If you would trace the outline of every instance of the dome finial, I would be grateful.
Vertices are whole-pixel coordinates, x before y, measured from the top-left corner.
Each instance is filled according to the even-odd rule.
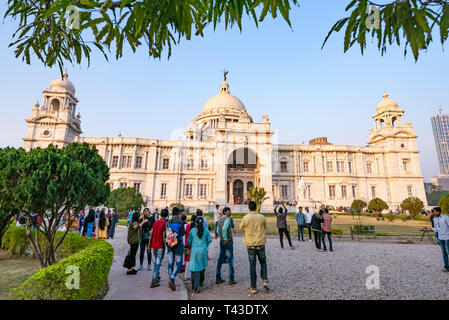
[[[226,83],[227,77],[227,73],[228,75],[229,71],[225,69],[222,71],[224,76],[224,80]]]
[[[68,79],[68,74],[67,69],[66,67],[62,76],[63,81],[64,80]]]
[[[389,96],[386,91],[385,89],[384,91],[383,98],[386,99],[389,97]]]

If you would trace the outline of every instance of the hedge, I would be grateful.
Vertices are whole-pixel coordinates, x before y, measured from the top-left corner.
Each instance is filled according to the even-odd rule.
[[[9,297],[10,300],[88,300],[95,299],[101,290],[106,284],[113,259],[114,251],[113,247],[107,242],[103,240],[92,238],[87,238],[74,233],[68,233],[62,245],[59,255],[64,257],[55,264],[40,270],[31,276],[22,284],[18,287],[11,290]],[[23,252],[30,246],[27,247],[23,238],[27,241],[24,227],[11,226],[5,236],[2,247],[7,248],[11,252]],[[74,273],[67,272],[69,266],[75,266],[79,268],[79,289],[68,289],[66,285],[67,278]],[[61,236],[63,232],[58,232],[57,237]]]

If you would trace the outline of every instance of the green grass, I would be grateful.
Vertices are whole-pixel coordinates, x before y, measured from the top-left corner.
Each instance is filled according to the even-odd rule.
[[[28,279],[29,277],[40,269],[39,263],[35,260],[31,258],[12,255],[5,250],[0,250],[0,300],[6,300],[11,289],[16,287],[20,285]]]

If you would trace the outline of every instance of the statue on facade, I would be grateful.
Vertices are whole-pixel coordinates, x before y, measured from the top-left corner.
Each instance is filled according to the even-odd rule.
[[[306,198],[306,192],[307,186],[306,182],[302,176],[301,177],[298,183],[298,191],[299,199],[301,200],[305,200]]]

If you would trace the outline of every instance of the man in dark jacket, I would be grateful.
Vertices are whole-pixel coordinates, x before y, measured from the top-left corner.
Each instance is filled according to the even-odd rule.
[[[321,224],[324,220],[322,216],[324,212],[321,208],[318,213],[315,213],[312,217],[311,225],[313,233],[314,233],[314,237],[316,248],[319,251],[325,251],[321,249],[321,235],[322,229]]]
[[[111,240],[112,239],[114,238],[115,230],[117,224],[119,220],[119,217],[117,212],[116,209],[112,209],[110,224],[110,227],[108,236]]]

